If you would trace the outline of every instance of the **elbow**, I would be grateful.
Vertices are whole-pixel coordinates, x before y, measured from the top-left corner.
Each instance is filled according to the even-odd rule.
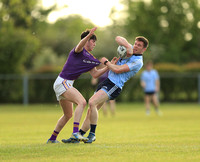
[[[96,79],[100,76],[93,76],[94,79]]]
[[[119,42],[121,37],[120,36],[116,36],[115,41],[118,43]]]
[[[95,73],[91,76],[95,79],[96,79],[101,75],[99,75]]]

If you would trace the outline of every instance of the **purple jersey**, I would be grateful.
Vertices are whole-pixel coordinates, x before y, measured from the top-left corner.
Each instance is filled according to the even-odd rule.
[[[75,48],[73,48],[70,52],[67,60],[63,68],[63,69],[59,75],[61,77],[68,80],[76,80],[81,74],[89,71],[100,64],[100,61],[97,59],[90,53],[89,53],[84,47],[82,52],[78,53],[75,52]]]
[[[107,79],[108,77],[108,72],[110,71],[108,71],[106,72],[99,77],[99,83],[100,83]]]

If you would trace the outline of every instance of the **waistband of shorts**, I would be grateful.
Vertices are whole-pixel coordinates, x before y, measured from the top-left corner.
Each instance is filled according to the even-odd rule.
[[[58,75],[58,77],[56,78],[58,78],[69,81],[74,82],[76,80],[71,80],[63,78],[62,77]]]
[[[119,87],[108,78],[105,80],[108,80],[111,84],[112,82],[113,86],[115,86],[119,88],[121,90],[123,90]]]

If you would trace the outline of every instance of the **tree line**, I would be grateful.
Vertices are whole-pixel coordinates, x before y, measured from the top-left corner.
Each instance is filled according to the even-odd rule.
[[[116,55],[116,51],[117,45],[114,40],[115,36],[120,35],[125,37],[133,44],[135,36],[142,35],[148,38],[150,43],[149,47],[144,57],[144,60],[152,59],[156,63],[172,63],[177,65],[181,65],[199,61],[200,57],[199,53],[200,49],[200,2],[197,0],[172,0],[152,0],[148,2],[143,1],[121,0],[121,2],[125,7],[124,11],[120,13],[113,8],[110,14],[113,24],[104,28],[99,28],[96,33],[98,38],[97,45],[93,53],[98,58],[104,56],[111,58]],[[56,5],[46,10],[40,6],[40,1],[31,0],[27,1],[19,0],[2,0],[0,3],[0,74],[19,73],[24,73],[56,71],[62,67],[69,51],[75,46],[80,39],[80,33],[87,28],[91,28],[95,25],[88,20],[78,15],[72,15],[65,18],[61,18],[53,24],[47,23],[47,16],[56,9]],[[119,18],[115,18],[115,14],[120,14]]]

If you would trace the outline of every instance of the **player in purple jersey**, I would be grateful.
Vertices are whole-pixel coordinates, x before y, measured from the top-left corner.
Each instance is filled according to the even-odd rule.
[[[73,87],[74,80],[76,80],[81,74],[89,71],[93,78],[97,78],[109,69],[106,67],[99,69],[95,68],[100,64],[100,61],[95,58],[90,52],[93,50],[96,45],[96,41],[97,39],[94,33],[97,29],[96,27],[89,30],[87,30],[81,34],[81,39],[77,46],[70,51],[68,58],[61,72],[54,83],[53,87],[57,98],[62,108],[64,113],[58,121],[56,126],[51,136],[46,143],[60,143],[56,139],[59,133],[72,116],[73,112],[73,103],[77,105],[74,114],[74,121],[72,137],[78,141],[86,141],[89,139],[82,136],[79,132],[79,124],[84,109],[87,103],[85,99],[82,95],[77,89]]]

